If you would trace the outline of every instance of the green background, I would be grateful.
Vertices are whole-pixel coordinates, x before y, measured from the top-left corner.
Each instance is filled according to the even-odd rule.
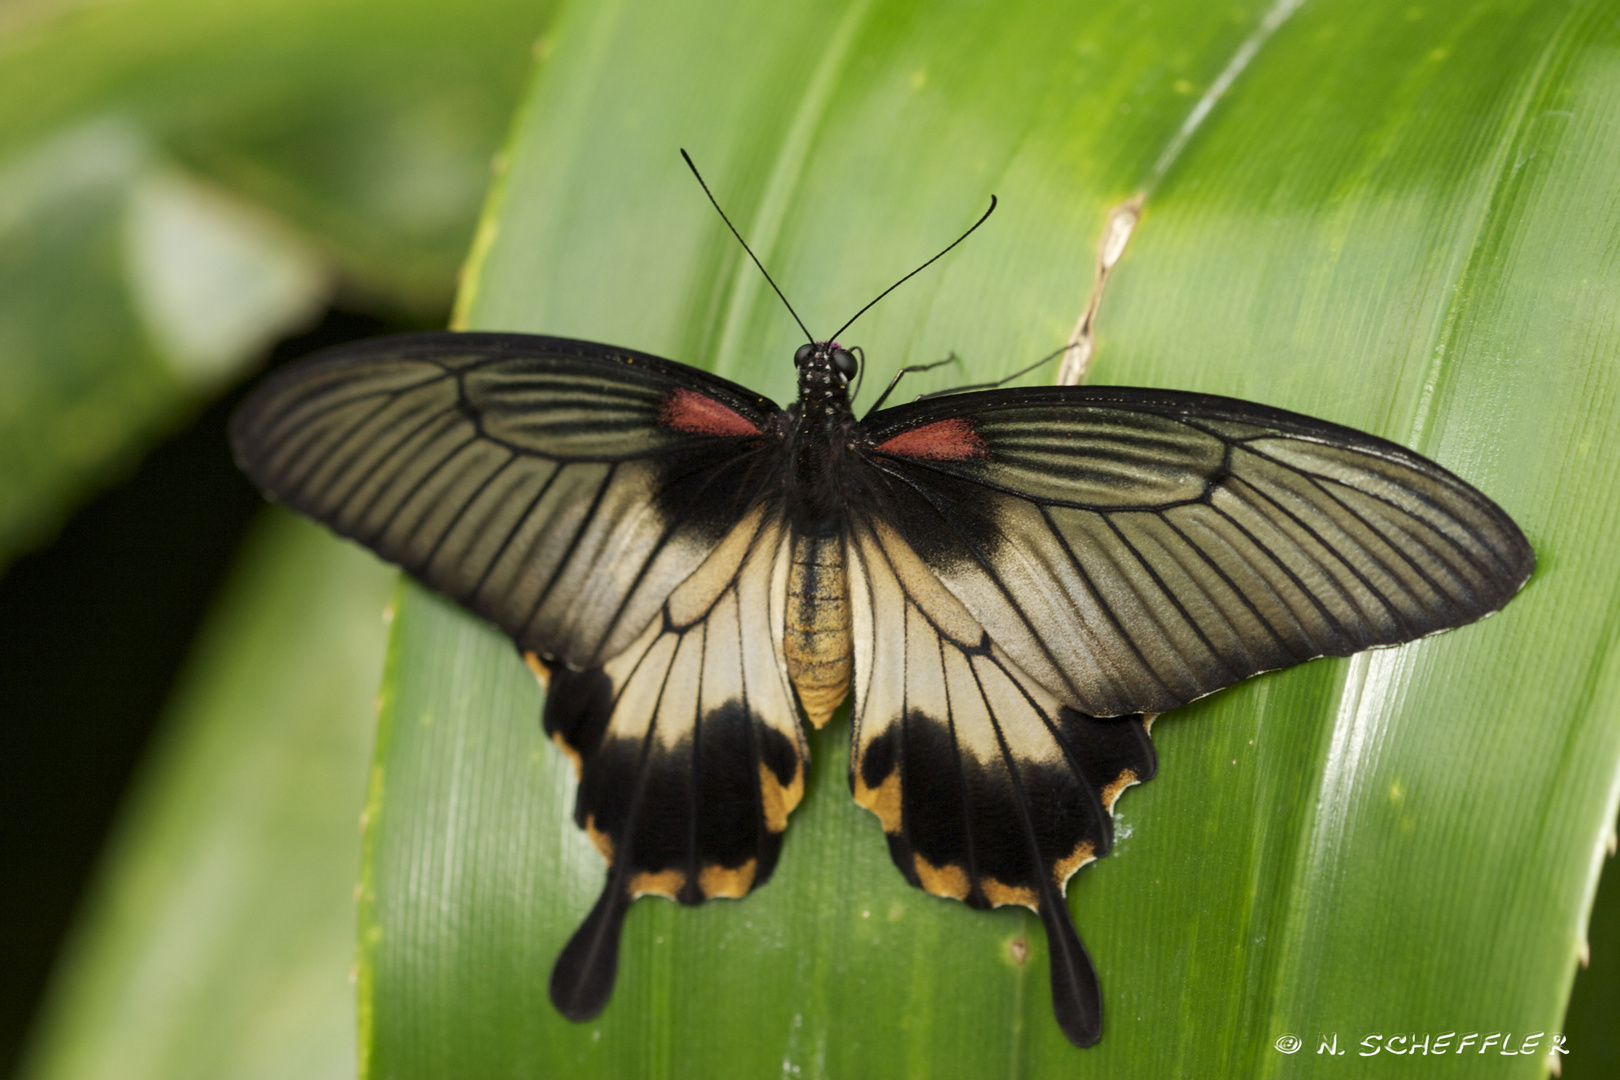
[[[1051,1023],[1043,936],[1033,915],[975,912],[904,886],[873,819],[847,798],[843,718],[812,740],[812,780],[771,883],[750,899],[689,910],[648,899],[631,910],[615,1000],[597,1022],[568,1025],[544,999],[550,963],[601,888],[602,863],[572,824],[570,769],[538,731],[539,692],[503,637],[409,584],[398,593],[370,779],[360,893],[359,1054],[365,1076],[1379,1075],[1541,1075],[1543,1056],[1359,1057],[1363,1035],[1559,1032],[1620,790],[1616,565],[1620,323],[1620,10],[1612,3],[1525,3],[1383,4],[574,3],[545,34],[462,282],[458,324],[604,340],[703,365],[785,401],[797,330],[706,204],[675,152],[684,145],[811,328],[823,334],[970,223],[994,191],[1002,208],[971,241],[867,314],[845,341],[865,347],[875,387],[900,365],[959,353],[965,363],[923,376],[916,391],[1012,372],[1065,341],[1084,307],[1106,210],[1145,191],[1145,213],[1103,305],[1091,382],[1163,386],[1246,397],[1380,433],[1431,455],[1494,497],[1520,522],[1539,554],[1537,577],[1502,613],[1479,625],[1404,647],[1262,677],[1159,720],[1160,777],[1121,799],[1116,851],[1074,879],[1069,902],[1103,978],[1105,1037],[1094,1051],[1073,1050]],[[121,1064],[84,987],[136,978],[111,945],[90,946],[59,998],[37,1075],[81,1076],[75,1053]],[[1564,1075],[1599,1075],[1616,1050],[1600,1006],[1576,1005]],[[172,883],[121,934],[141,936],[180,889]],[[1613,1000],[1614,963],[1598,960],[1590,1001]],[[300,861],[264,845],[259,857],[296,877]],[[243,1075],[272,1075],[271,1065],[243,1052]],[[232,971],[238,955],[221,946],[207,962]],[[1272,1048],[1287,1033],[1305,1042],[1294,1056]],[[246,621],[269,602],[238,597]],[[1333,1033],[1345,1055],[1314,1052]]]

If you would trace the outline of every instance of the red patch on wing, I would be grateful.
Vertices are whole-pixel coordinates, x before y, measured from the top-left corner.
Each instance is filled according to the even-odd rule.
[[[658,421],[662,426],[689,433],[713,436],[751,436],[761,434],[757,425],[738,412],[703,394],[684,388],[676,388],[665,400],[660,410]]]
[[[901,456],[934,460],[955,460],[989,456],[985,444],[968,419],[956,417],[927,424],[901,433],[877,445],[876,451]]]

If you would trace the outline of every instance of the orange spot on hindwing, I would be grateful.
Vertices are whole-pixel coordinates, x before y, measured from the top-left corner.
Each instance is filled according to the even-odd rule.
[[[1061,891],[1065,889],[1068,881],[1078,870],[1095,859],[1095,846],[1090,840],[1084,840],[1079,843],[1070,854],[1056,861],[1052,871],[1053,880]]]
[[[679,870],[670,869],[661,871],[645,871],[634,875],[628,883],[627,890],[632,898],[638,898],[645,895],[656,895],[671,899],[677,898],[686,881],[686,876]]]
[[[572,764],[577,780],[582,776],[583,762],[578,752],[571,747],[560,732],[555,732],[551,737],[553,742],[568,758]]]
[[[803,795],[804,779],[802,767],[796,767],[795,775],[788,785],[782,785],[768,764],[760,762],[757,767],[759,776],[763,815],[768,832],[779,834],[785,831],[788,814],[797,806]]]
[[[549,689],[551,675],[549,666],[535,653],[531,651],[525,651],[522,655],[526,665],[536,677],[543,691]]]
[[[584,828],[589,838],[602,857],[610,866],[613,862],[615,848],[611,837],[601,831],[597,828],[594,816],[588,816]]]
[[[994,907],[1013,905],[1023,906],[1033,910],[1039,910],[1039,898],[1034,890],[1026,887],[1007,885],[993,878],[983,878],[980,883],[981,890],[986,900]]]
[[[715,865],[705,865],[699,874],[700,887],[705,898],[741,898],[751,891],[757,873],[757,860],[749,859],[741,867],[731,868]]]
[[[901,783],[899,769],[894,769],[875,787],[868,787],[858,768],[855,774],[854,801],[878,817],[885,832],[892,835],[900,835],[902,827]]]
[[[955,460],[987,457],[988,453],[984,441],[967,418],[956,417],[927,424],[902,432],[877,445],[876,451],[899,456],[936,460]]]
[[[1122,771],[1115,780],[1106,786],[1101,793],[1101,800],[1105,810],[1112,814],[1114,804],[1124,789],[1139,782],[1134,770],[1127,768]]]
[[[913,854],[914,870],[923,889],[932,894],[964,901],[969,895],[971,884],[966,873],[961,867],[953,865],[935,866],[920,854]]]

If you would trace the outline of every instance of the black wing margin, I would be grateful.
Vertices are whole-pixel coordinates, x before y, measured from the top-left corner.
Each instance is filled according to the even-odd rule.
[[[1063,895],[1070,877],[1113,845],[1113,805],[1125,787],[1152,779],[1157,761],[1142,716],[1094,719],[1063,704],[1011,661],[888,522],[875,518],[853,521],[847,544],[856,677],[850,781],[855,800],[880,818],[894,862],[913,886],[978,907],[1020,904],[1038,912],[1046,928],[1054,1015],[1068,1038],[1078,1046],[1092,1046],[1101,1036],[1101,999],[1096,972],[1076,931]]]
[[[507,631],[524,651],[580,669],[597,667],[630,645],[678,583],[694,571],[758,498],[770,467],[767,430],[775,404],[732,383],[661,358],[584,342],[522,335],[435,332],[377,339],[324,352],[266,378],[232,419],[231,436],[239,464],[268,495],[350,536]]]
[[[1387,440],[1310,418],[1232,399],[1169,391],[1097,387],[1049,387],[972,393],[912,403],[878,413],[865,422],[875,499],[924,562],[1019,666],[1069,706],[1094,717],[1166,711],[1254,674],[1323,656],[1404,642],[1479,619],[1504,605],[1531,575],[1535,557],[1521,531],[1499,506],[1442,467]]]

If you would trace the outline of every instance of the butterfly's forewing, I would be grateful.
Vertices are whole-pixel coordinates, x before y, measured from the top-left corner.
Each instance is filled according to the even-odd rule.
[[[852,522],[848,560],[856,676],[851,784],[857,801],[880,817],[894,861],[913,885],[981,907],[1020,903],[1039,912],[1047,929],[1055,1015],[1069,1038],[1081,1047],[1094,1044],[1102,1033],[1098,981],[1062,899],[1068,877],[1112,846],[1112,805],[1125,786],[1152,778],[1157,763],[1141,716],[1096,720],[1070,709],[1013,663],[882,514]]]
[[[1478,619],[1502,606],[1528,578],[1535,558],[1522,533],[1498,506],[1447,470],[1388,441],[1321,421],[1231,399],[1159,390],[1054,387],[977,393],[911,403],[871,417],[867,424],[886,512],[926,564],[1016,663],[1066,704],[1095,717],[1166,711],[1254,674],[1313,658],[1403,642]]]
[[[774,465],[762,432],[776,406],[732,383],[649,356],[582,342],[514,335],[445,333],[383,338],[327,352],[277,373],[260,386],[232,420],[232,440],[242,466],[271,497],[330,525],[501,627],[526,651],[580,669],[598,666],[630,645],[668,596],[740,520]]]
[[[691,902],[746,893],[770,877],[788,814],[803,792],[804,744],[781,656],[789,545],[778,492],[774,404],[726,381],[647,355],[564,339],[489,334],[421,334],[373,341],[326,352],[268,378],[233,418],[232,436],[240,463],[268,494],[361,542],[507,631],[549,684],[545,728],[572,756],[581,776],[576,818],[610,864],[607,888],[553,971],[552,998],[576,1020],[598,1012],[612,991],[619,926],[630,899],[649,892]]]

